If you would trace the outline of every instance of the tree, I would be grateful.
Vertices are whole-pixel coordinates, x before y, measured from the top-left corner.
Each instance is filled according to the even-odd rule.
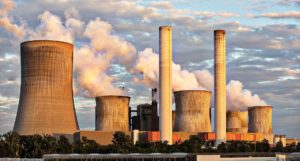
[[[285,150],[283,146],[283,144],[280,140],[279,143],[278,141],[273,149],[274,152],[284,152]]]
[[[112,147],[113,152],[122,153],[128,153],[132,151],[133,151],[133,144],[131,140],[130,136],[127,135],[123,132],[119,131],[117,132],[113,135],[112,144],[113,142]]]
[[[265,139],[260,142],[256,142],[256,152],[269,152],[270,150],[270,145],[268,141],[268,140]]]
[[[195,136],[191,136],[188,140],[185,141],[181,144],[179,144],[179,150],[183,152],[197,153],[202,152],[204,151],[202,149],[205,144],[204,141],[199,138],[200,137]]]
[[[62,135],[57,142],[57,153],[62,154],[67,154],[72,153],[73,149],[73,146],[72,145],[66,137]]]
[[[77,141],[74,146],[74,152],[77,153],[85,153],[83,154],[90,153],[97,153],[99,150],[99,146],[94,140],[90,140],[85,137],[81,138],[83,139]]]
[[[5,149],[6,153],[6,157],[19,157],[20,140],[20,136],[17,133],[13,132],[9,132],[3,135],[3,143],[2,143],[4,146],[6,150]]]

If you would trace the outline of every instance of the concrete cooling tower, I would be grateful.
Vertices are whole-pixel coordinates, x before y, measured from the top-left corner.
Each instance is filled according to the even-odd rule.
[[[42,40],[35,41],[29,41],[21,43],[21,89],[18,109],[13,131],[17,132],[21,135],[44,134],[49,134],[51,135],[56,133],[63,134],[72,134],[78,130],[78,125],[74,106],[72,85],[73,51],[73,45],[65,42]]]
[[[226,127],[227,132],[232,132],[247,133],[248,131],[248,111],[228,111],[226,114],[227,121],[226,122],[227,126]]]
[[[248,111],[249,117],[249,123],[248,128],[249,126],[248,132],[253,133],[254,133],[273,134],[272,123],[272,106],[253,106],[255,107],[250,107]]]
[[[210,103],[211,93],[210,91],[198,90],[183,90],[185,91],[180,91],[174,92],[176,108],[176,114],[174,131],[196,132],[210,132],[212,131],[211,127],[210,114]]]
[[[96,125],[95,129],[99,131],[129,131],[129,105],[130,97],[124,96],[98,96],[100,97],[96,97],[96,109],[95,107],[96,113]]]

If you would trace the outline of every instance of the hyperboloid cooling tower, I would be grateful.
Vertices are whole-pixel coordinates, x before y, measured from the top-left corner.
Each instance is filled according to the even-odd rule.
[[[63,134],[72,134],[78,130],[78,125],[74,106],[72,84],[73,52],[73,45],[65,42],[42,40],[37,40],[35,41],[29,41],[21,43],[21,87],[19,103],[17,114],[13,131],[14,131],[22,135],[43,134],[49,134],[51,135],[56,133]]]
[[[159,29],[159,91],[160,95],[159,106],[160,111],[159,124],[161,141],[168,141],[169,144],[172,144],[172,27],[168,26],[161,26]]]
[[[129,131],[129,105],[130,97],[124,96],[98,96],[100,97],[96,97],[96,109],[95,107],[96,113],[96,125],[95,129],[101,131]]]
[[[209,113],[210,109],[210,103],[211,93],[210,91],[200,90],[183,90],[185,91],[180,91],[174,92],[176,107],[176,114],[174,131],[196,132],[210,132],[212,131]]]
[[[232,132],[247,133],[248,131],[248,111],[228,111],[226,114],[227,121],[226,122],[227,126],[226,130],[228,131],[226,132]]]
[[[214,91],[215,97],[214,101],[215,115],[215,123],[216,141],[215,145],[219,145],[222,142],[226,142],[226,46],[225,31],[223,30],[215,30],[214,33]]]
[[[248,132],[253,133],[254,133],[273,134],[272,123],[272,106],[253,106],[255,107],[250,107],[248,110],[249,119]]]

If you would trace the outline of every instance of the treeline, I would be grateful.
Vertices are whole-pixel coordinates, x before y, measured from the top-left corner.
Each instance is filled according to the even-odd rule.
[[[277,143],[275,147],[271,148],[267,140],[260,142],[253,143],[241,141],[234,141],[220,144],[217,148],[213,148],[212,143],[203,141],[198,137],[194,136],[184,142],[168,145],[167,142],[151,142],[139,141],[134,145],[130,137],[122,132],[115,132],[111,145],[98,145],[95,141],[84,138],[72,144],[66,137],[62,136],[58,139],[49,135],[43,135],[21,136],[16,133],[10,132],[0,136],[0,157],[32,158],[41,158],[45,154],[51,154],[56,153],[60,154],[79,153],[171,153],[175,152],[198,153],[216,153],[223,152],[221,153],[232,152],[300,152],[300,144],[283,147],[281,142]]]

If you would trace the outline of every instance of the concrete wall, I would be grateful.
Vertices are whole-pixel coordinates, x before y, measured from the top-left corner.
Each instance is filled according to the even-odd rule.
[[[112,143],[113,135],[114,135],[116,131],[79,131],[75,133],[74,134],[74,142],[75,142],[85,137],[90,140],[94,140],[96,142],[101,145],[107,145]],[[125,132],[123,131],[125,134],[131,136],[131,132],[127,131]]]
[[[209,111],[210,109],[210,103],[211,93],[210,91],[198,90],[186,90],[184,91],[178,91],[174,92],[176,108],[176,115],[175,122],[174,131],[195,132],[210,132],[212,131],[210,121]]]
[[[96,125],[95,129],[99,131],[129,131],[129,105],[130,97],[124,96],[98,96],[100,97],[96,97],[96,109],[95,107],[96,113],[95,111],[96,117]]]
[[[21,45],[21,87],[19,103],[16,120],[13,131],[14,131],[22,135],[43,134],[49,134],[58,133],[71,134],[78,130],[78,125],[74,107],[72,84],[73,58],[73,45],[68,43],[56,41],[41,40],[37,41],[33,41],[23,42]]]

